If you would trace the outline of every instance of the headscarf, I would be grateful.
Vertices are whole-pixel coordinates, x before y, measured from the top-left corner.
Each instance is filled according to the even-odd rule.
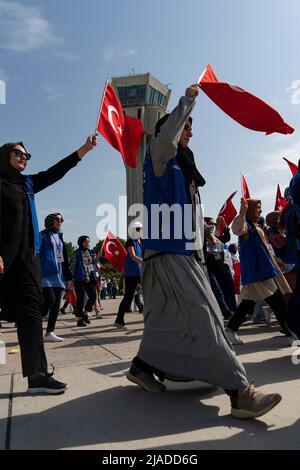
[[[87,235],[82,235],[84,236],[80,236],[77,241],[77,243],[80,249],[83,250],[84,250],[83,245],[83,244],[86,239],[90,239],[91,238]]]
[[[7,143],[1,146],[0,149],[0,177],[4,178],[6,180],[13,182],[18,181],[20,176],[20,171],[19,171],[11,166],[10,161],[10,154],[13,148],[14,148],[18,145],[23,146],[21,147],[25,148],[23,142],[17,142],[13,143]]]
[[[193,153],[189,147],[183,149],[179,143],[177,154],[177,162],[183,173],[186,177],[190,184],[193,180],[197,187],[205,185],[205,180],[200,173],[197,168],[195,162]],[[155,138],[159,134],[161,126],[168,120],[169,114],[165,114],[156,124],[155,129]],[[190,123],[192,123],[192,119],[190,116],[188,119]]]
[[[255,215],[255,211],[257,207],[257,205],[261,203],[261,201],[256,199],[247,199],[248,207],[247,213],[246,216],[247,220],[248,220],[254,223],[258,223],[257,217]]]
[[[266,217],[266,225],[269,227],[273,227],[278,228],[279,224],[280,216],[280,212],[278,211],[274,211],[269,213],[268,213]]]
[[[54,222],[56,218],[56,217],[60,216],[62,220],[63,223],[63,219],[64,220],[61,214],[62,213],[51,213],[53,214],[49,214],[45,219],[44,223],[46,230],[56,233],[60,231],[54,227]]]

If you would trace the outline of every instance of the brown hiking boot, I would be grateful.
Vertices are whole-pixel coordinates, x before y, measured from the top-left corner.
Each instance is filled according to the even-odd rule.
[[[243,419],[249,419],[258,417],[263,415],[269,411],[277,405],[282,399],[281,395],[277,394],[265,394],[261,392],[256,389],[254,383],[251,383],[240,391],[237,398],[232,404],[231,413],[233,417]]]
[[[146,391],[160,393],[165,391],[166,387],[161,383],[156,380],[155,380],[154,376],[149,374],[145,372],[140,372],[136,375],[133,375],[130,370],[129,370],[126,375],[127,379],[132,382],[138,385]]]

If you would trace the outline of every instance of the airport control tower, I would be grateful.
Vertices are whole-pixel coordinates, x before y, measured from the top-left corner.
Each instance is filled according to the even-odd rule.
[[[143,202],[142,182],[143,164],[146,148],[154,134],[155,126],[156,122],[166,113],[171,91],[168,87],[160,82],[149,73],[146,74],[134,75],[122,77],[116,77],[112,79],[112,85],[117,92],[124,111],[126,115],[141,119],[142,121],[144,132],[138,152],[137,157],[137,165],[136,169],[126,168],[127,211],[132,204]]]

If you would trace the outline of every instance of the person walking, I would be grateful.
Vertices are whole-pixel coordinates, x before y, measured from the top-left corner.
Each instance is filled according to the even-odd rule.
[[[94,261],[94,254],[90,247],[90,239],[88,235],[79,236],[77,243],[79,247],[74,253],[71,260],[71,271],[73,275],[76,295],[77,296],[76,313],[76,317],[78,318],[77,325],[79,327],[84,327],[91,323],[89,318],[89,314],[92,310],[96,301],[96,279]],[[88,299],[84,307],[84,298],[86,292]]]
[[[251,418],[263,415],[279,403],[282,397],[278,394],[265,394],[255,388],[254,384],[249,384],[244,368],[236,356],[225,334],[221,311],[211,289],[209,281],[203,266],[204,259],[202,249],[201,231],[196,221],[203,223],[203,218],[199,216],[199,198],[198,187],[206,183],[196,167],[193,154],[188,145],[192,134],[192,111],[200,88],[195,84],[186,89],[185,96],[181,97],[178,105],[171,114],[163,117],[156,125],[156,136],[147,149],[144,164],[144,204],[146,208],[147,234],[144,238],[145,251],[142,276],[142,285],[144,297],[144,330],[138,353],[126,375],[127,379],[149,392],[163,392],[167,388],[161,383],[164,379],[179,380],[200,380],[222,387],[231,399],[231,414],[237,418]],[[161,217],[153,217],[154,209],[163,205],[167,209]],[[174,208],[181,208],[174,216]],[[170,215],[168,220],[166,214]]]
[[[235,313],[230,320],[227,326],[226,333],[229,340],[233,344],[243,344],[237,333],[238,329],[246,319],[248,315],[253,315],[255,303],[261,301],[266,301],[271,308],[275,315],[283,333],[289,336],[291,335],[286,324],[286,307],[283,295],[291,293],[291,290],[282,273],[277,263],[275,258],[270,251],[264,231],[257,225],[261,214],[261,201],[254,199],[247,199],[241,198],[240,214],[234,219],[232,226],[233,233],[239,237],[241,276],[241,281],[242,287],[240,297],[241,301]]]
[[[120,304],[114,326],[117,328],[125,328],[124,317],[129,305],[131,306],[136,290],[141,280],[141,272],[143,260],[143,244],[141,236],[142,225],[138,220],[130,225],[130,236],[127,241],[125,247],[128,253],[126,258],[124,271],[125,289],[124,296]],[[137,298],[139,310],[142,311],[143,307],[142,303]]]
[[[25,148],[23,142],[6,143],[0,147],[0,296],[1,316],[5,311],[8,316],[8,320],[17,322],[17,330],[20,347],[23,377],[28,378],[28,392],[33,394],[38,393],[45,393],[54,394],[63,393],[67,388],[67,384],[54,379],[53,372],[49,374],[44,347],[41,313],[42,297],[40,261],[38,256],[39,250],[39,237],[38,220],[35,205],[34,195],[63,178],[69,170],[75,167],[88,152],[94,148],[97,143],[97,135],[89,137],[82,147],[47,170],[33,175],[22,175],[31,156]],[[13,291],[18,295],[10,295]]]
[[[54,334],[55,327],[61,303],[63,290],[72,288],[72,275],[69,268],[69,262],[65,242],[64,244],[63,235],[60,230],[64,219],[60,213],[54,213],[48,215],[45,219],[45,230],[40,232],[40,238],[41,242],[40,251],[40,256],[42,275],[42,279],[43,297],[44,301],[41,309],[42,317],[44,317],[49,313],[47,328],[44,338],[44,342],[60,342],[64,339]]]

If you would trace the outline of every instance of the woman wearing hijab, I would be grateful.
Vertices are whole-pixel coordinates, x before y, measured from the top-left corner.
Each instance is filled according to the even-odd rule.
[[[254,307],[256,302],[265,300],[273,311],[283,332],[289,336],[290,334],[286,327],[286,307],[283,295],[291,292],[290,288],[287,283],[277,263],[275,258],[269,250],[268,243],[265,237],[264,231],[257,225],[261,214],[261,201],[254,199],[243,199],[242,197],[240,212],[233,222],[232,226],[232,230],[235,235],[239,236],[240,256],[241,274],[241,281],[242,287],[240,296],[241,301],[235,313],[229,322],[227,328],[226,333],[229,340],[232,344],[243,344],[243,341],[237,336],[237,331],[248,315],[253,315]]]
[[[147,148],[144,163],[144,204],[148,210],[144,212],[148,232],[144,238],[145,253],[143,262],[142,285],[144,297],[144,330],[139,349],[126,375],[127,379],[149,392],[163,393],[167,388],[161,383],[165,378],[177,381],[200,380],[223,388],[230,398],[232,415],[237,418],[254,418],[266,413],[280,402],[281,396],[275,393],[265,395],[249,383],[245,370],[233,351],[224,331],[222,315],[209,283],[203,264],[202,240],[199,224],[204,226],[199,205],[200,199],[198,188],[206,183],[197,169],[189,142],[192,135],[192,122],[190,116],[195,104],[196,97],[199,93],[199,85],[191,85],[180,99],[178,105],[164,121],[160,120],[156,126],[156,137]],[[152,209],[160,206],[166,203],[170,217],[151,217]],[[185,229],[181,236],[177,235],[180,227]],[[179,209],[175,217],[174,207]]]
[[[77,325],[79,327],[84,327],[91,323],[89,317],[89,313],[91,312],[96,301],[96,278],[95,269],[94,254],[92,250],[90,250],[90,239],[88,235],[79,236],[77,243],[79,247],[74,253],[71,260],[71,270],[73,275],[76,295],[77,296],[76,313],[76,317],[78,318]],[[84,308],[84,298],[86,292],[88,299]]]
[[[62,293],[65,288],[71,288],[72,275],[70,271],[66,246],[63,239],[63,235],[60,230],[64,219],[60,213],[54,213],[47,216],[45,220],[45,230],[40,232],[41,245],[40,250],[40,255],[42,275],[42,284],[44,301],[41,312],[43,317],[49,313],[48,322],[44,342],[62,342],[63,338],[54,334],[55,327],[60,307],[62,297]]]
[[[37,215],[35,206],[34,195],[64,177],[67,172],[77,165],[86,153],[93,149],[97,142],[97,136],[90,136],[82,147],[47,170],[33,175],[22,175],[31,156],[26,150],[22,142],[8,143],[0,146],[0,295],[1,317],[5,312],[5,319],[12,321],[17,321],[17,330],[20,346],[23,376],[28,378],[28,393],[44,393],[55,394],[62,393],[67,389],[67,384],[57,381],[47,372],[48,368],[44,348],[41,314],[42,296],[40,262],[38,254],[40,241]]]

